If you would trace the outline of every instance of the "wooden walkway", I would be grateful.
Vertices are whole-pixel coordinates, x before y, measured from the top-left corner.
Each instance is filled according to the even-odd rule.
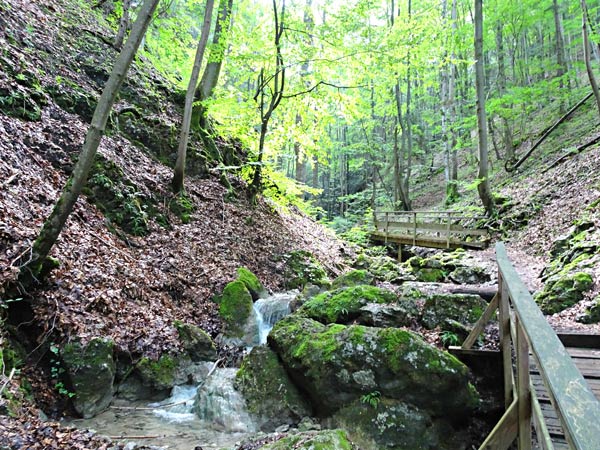
[[[378,242],[391,243],[424,247],[447,249],[465,248],[482,249],[487,247],[489,242],[489,235],[487,230],[477,229],[469,225],[481,217],[467,216],[463,213],[454,211],[387,211],[374,213],[374,229],[371,233],[371,239]]]
[[[546,428],[550,438],[552,446],[550,448],[549,443],[539,442],[536,436],[534,448],[539,449],[571,450],[572,448],[567,442],[560,419],[553,405],[547,391],[540,371],[533,358],[530,358],[530,376],[532,391],[536,398],[543,416]],[[575,365],[579,370],[596,398],[600,400],[600,348],[572,347],[565,347],[572,359]],[[598,444],[600,447],[600,423],[597,424]]]
[[[503,377],[505,412],[478,450],[507,450],[516,442],[519,450],[600,450],[600,347],[596,336],[587,336],[579,347],[572,334],[560,337],[550,326],[510,262],[503,244],[499,242],[496,246],[496,257],[498,264],[498,291],[460,348],[450,348],[454,352],[468,352],[472,355],[478,351],[471,348],[488,321],[498,313],[498,318]]]

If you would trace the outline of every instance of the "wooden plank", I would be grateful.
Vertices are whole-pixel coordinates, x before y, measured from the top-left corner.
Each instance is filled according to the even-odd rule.
[[[497,292],[492,301],[487,305],[486,309],[474,326],[472,330],[469,334],[465,340],[462,345],[462,349],[470,349],[476,341],[479,336],[483,331],[485,327],[490,320],[492,316],[498,308],[498,294]]]
[[[530,389],[532,393],[532,417],[538,443],[541,450],[553,450],[554,448],[551,437],[545,422],[538,398],[532,385],[531,384]]]
[[[388,235],[379,231],[372,231],[370,234],[372,240],[376,241],[391,242],[400,244],[421,246],[435,248],[446,248],[447,243],[445,238],[441,239],[433,237],[420,237],[415,239],[412,235],[394,235],[392,234]],[[464,248],[462,247],[477,249],[481,249],[486,248],[488,244],[487,242],[451,240],[450,244],[450,248]]]
[[[504,391],[505,409],[509,406],[513,400],[512,391],[514,385],[512,367],[512,353],[510,335],[510,322],[509,299],[501,273],[499,271],[498,276],[499,295],[498,299],[499,305],[499,326],[500,348],[503,356],[503,377]]]
[[[517,410],[517,400],[515,399],[510,405],[496,425],[479,448],[479,450],[504,450],[508,449],[517,436],[518,413]]]
[[[496,246],[496,255],[500,273],[508,290],[515,310],[522,325],[546,386],[561,420],[567,441],[577,450],[598,450],[600,446],[598,435],[600,420],[600,404],[571,359],[563,345],[548,323],[510,262],[503,244],[499,242]]]
[[[489,230],[469,228],[455,224],[442,224],[430,222],[417,222],[417,234],[426,233],[447,233],[450,227],[450,235],[464,235],[487,236],[489,235]],[[375,227],[379,229],[387,230],[392,235],[394,230],[414,230],[414,222],[398,222],[391,220],[386,221],[379,221],[375,222]]]
[[[596,350],[589,348],[580,348],[566,347],[567,352],[573,357],[582,358],[595,359],[600,360],[600,350]]]
[[[558,336],[561,341],[565,347],[589,348],[600,349],[600,334],[594,334],[571,332],[557,332]]]
[[[517,337],[515,345],[517,360],[517,393],[516,397],[518,400],[518,446],[519,450],[531,450],[532,437],[531,430],[531,418],[532,412],[531,395],[529,373],[529,345],[522,325],[516,319]]]

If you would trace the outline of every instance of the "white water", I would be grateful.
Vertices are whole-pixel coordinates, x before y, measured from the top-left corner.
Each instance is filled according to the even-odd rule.
[[[275,294],[266,298],[257,300],[254,304],[254,310],[257,319],[258,329],[259,344],[266,344],[268,335],[276,322],[289,314],[290,314],[290,302],[298,295],[297,290]]]

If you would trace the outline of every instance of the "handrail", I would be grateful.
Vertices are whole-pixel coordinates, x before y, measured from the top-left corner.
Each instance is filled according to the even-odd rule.
[[[531,450],[531,422],[533,418],[539,439],[544,442],[543,448],[552,448],[537,399],[529,378],[529,353],[532,353],[549,396],[560,420],[567,441],[573,450],[600,450],[600,402],[596,398],[559,339],[544,317],[510,261],[503,243],[496,243],[496,254],[498,269],[498,292],[463,344],[462,349],[470,348],[497,308],[499,313],[500,343],[503,359],[506,412],[479,449],[506,450],[516,438],[519,450]],[[516,358],[513,371],[513,347]]]

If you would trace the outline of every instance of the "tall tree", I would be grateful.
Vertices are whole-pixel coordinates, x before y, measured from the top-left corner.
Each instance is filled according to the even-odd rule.
[[[584,0],[580,0],[580,2],[582,13],[582,30],[583,42],[584,58],[587,72],[591,87],[595,97],[598,110],[600,115],[600,92],[593,70],[591,63],[591,49],[589,39],[589,34],[587,24],[588,13],[586,1]]]
[[[119,25],[118,31],[114,43],[114,47],[119,50],[121,50],[125,37],[130,25],[130,16],[129,12],[132,4],[132,0],[123,0],[122,8],[123,10]]]
[[[193,108],[197,108],[198,122],[201,129],[207,129],[206,116],[207,112],[202,102],[210,98],[213,94],[218,82],[227,45],[229,32],[232,22],[232,18],[233,0],[221,0],[219,6],[218,18],[216,23],[209,57],[199,85],[197,86],[195,97],[198,102]]]
[[[178,154],[171,184],[173,190],[176,194],[184,190],[184,177],[188,142],[193,109],[194,98],[204,54],[208,40],[211,24],[214,0],[207,0],[206,3],[203,23],[200,38],[197,47],[194,63],[187,90],[185,100],[184,112],[182,122],[178,150]]]
[[[474,38],[475,60],[475,74],[477,101],[478,141],[479,153],[478,192],[487,214],[490,215],[494,212],[494,204],[488,176],[488,145],[487,126],[485,106],[485,88],[483,50],[483,11],[482,0],[475,0],[474,14],[475,34]]]
[[[257,162],[253,175],[250,191],[251,200],[254,202],[261,186],[262,178],[262,168],[264,153],[265,142],[270,120],[274,111],[279,105],[283,97],[286,79],[286,68],[284,64],[281,40],[285,30],[285,0],[282,0],[281,12],[279,12],[277,5],[277,0],[273,0],[274,33],[275,61],[274,74],[266,77],[264,67],[260,72],[257,85],[258,87],[254,99],[258,103],[261,121]]]
[[[117,95],[139,46],[143,39],[159,0],[145,0],[139,11],[129,37],[117,58],[110,75],[105,85],[94,112],[81,152],[70,177],[50,215],[44,223],[39,235],[33,245],[31,255],[21,268],[20,277],[21,282],[28,284],[50,267],[46,265],[49,253],[59,236],[87,180],[88,174],[105,130],[109,115]]]

